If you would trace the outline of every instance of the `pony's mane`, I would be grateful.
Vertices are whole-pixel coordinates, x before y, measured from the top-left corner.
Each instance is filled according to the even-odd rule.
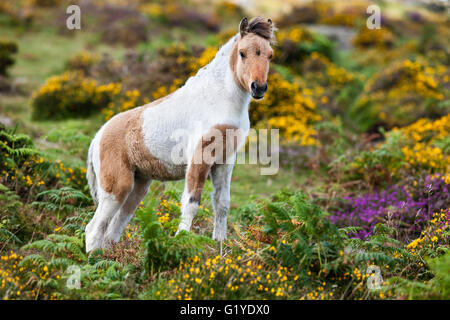
[[[270,19],[266,19],[262,17],[255,17],[249,22],[247,27],[244,30],[245,33],[253,33],[271,42],[274,42],[275,38],[274,37],[274,32],[276,29],[273,24],[273,23]]]
[[[224,79],[226,70],[229,64],[229,56],[234,43],[237,39],[239,34],[236,34],[227,41],[218,51],[213,59],[206,65],[198,70],[196,74],[187,80],[186,84],[192,80],[196,79],[200,79],[209,74],[213,75],[216,79]]]

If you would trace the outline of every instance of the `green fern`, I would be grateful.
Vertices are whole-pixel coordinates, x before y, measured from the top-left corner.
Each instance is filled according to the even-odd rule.
[[[144,209],[138,210],[136,214],[142,230],[143,244],[145,251],[144,265],[147,271],[165,270],[176,267],[180,262],[196,255],[203,251],[205,244],[213,244],[214,242],[209,238],[184,231],[180,232],[176,237],[171,237],[166,230],[165,231],[159,222],[158,222],[155,209],[158,203],[156,198],[153,198]]]
[[[81,207],[89,204],[90,200],[84,193],[79,190],[69,187],[63,187],[59,189],[55,189],[47,190],[42,192],[37,195],[37,199],[41,199],[40,201],[36,201],[32,203],[32,207],[42,210],[43,209],[55,213],[59,216],[61,214],[66,215],[70,213],[75,212]]]
[[[22,241],[15,235],[13,231],[17,228],[13,224],[12,219],[16,212],[22,207],[22,203],[19,201],[20,197],[2,184],[0,184],[0,204],[2,207],[2,211],[0,215],[0,242],[6,243],[11,241],[15,243],[22,243]]]
[[[331,268],[329,262],[338,256],[338,251],[344,247],[341,235],[336,227],[327,218],[327,213],[323,212],[319,207],[308,201],[307,196],[301,192],[297,192],[286,199],[286,194],[276,196],[284,202],[276,202],[268,204],[264,213],[264,231],[274,238],[272,245],[277,249],[277,256],[282,260],[283,264],[302,270],[306,270],[312,264],[318,262],[321,268],[326,267]]]

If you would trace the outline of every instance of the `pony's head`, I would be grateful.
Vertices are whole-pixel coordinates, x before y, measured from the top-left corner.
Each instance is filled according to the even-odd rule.
[[[248,91],[254,99],[262,99],[268,87],[267,80],[270,59],[272,58],[273,52],[271,45],[274,38],[274,32],[275,28],[271,20],[260,17],[256,17],[249,22],[245,17],[240,23],[239,30],[240,34],[234,45],[230,58],[230,67],[233,72],[235,81],[241,89]]]

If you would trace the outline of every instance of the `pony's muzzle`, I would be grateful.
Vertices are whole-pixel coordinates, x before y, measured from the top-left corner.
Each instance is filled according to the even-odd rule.
[[[268,88],[267,82],[261,85],[260,85],[255,81],[251,83],[251,94],[254,99],[260,99],[264,97],[264,95]]]

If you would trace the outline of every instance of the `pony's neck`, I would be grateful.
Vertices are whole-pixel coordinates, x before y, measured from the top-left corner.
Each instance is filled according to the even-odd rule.
[[[236,77],[231,67],[230,60],[233,53],[233,50],[237,50],[237,46],[235,44],[239,36],[238,33],[228,41],[223,47],[226,51],[225,58],[226,56],[226,61],[221,63],[226,67],[224,81],[225,90],[233,102],[235,108],[248,112],[248,109],[250,101],[250,94],[239,85],[236,81]],[[221,50],[217,53],[219,54]]]
[[[235,46],[234,45],[237,40],[239,35],[237,34],[231,38],[228,42],[221,47],[212,61],[207,65],[199,70],[195,77],[193,77],[203,82],[205,77],[210,80],[220,84],[222,93],[226,94],[231,103],[230,107],[236,111],[241,111],[248,112],[248,109],[250,101],[250,95],[247,91],[242,89],[236,82],[233,71],[230,66],[230,57]]]
[[[236,82],[236,78],[233,71],[228,62],[224,81],[225,90],[233,102],[236,108],[242,108],[243,111],[248,111],[250,100],[250,94],[245,90],[240,87]]]

